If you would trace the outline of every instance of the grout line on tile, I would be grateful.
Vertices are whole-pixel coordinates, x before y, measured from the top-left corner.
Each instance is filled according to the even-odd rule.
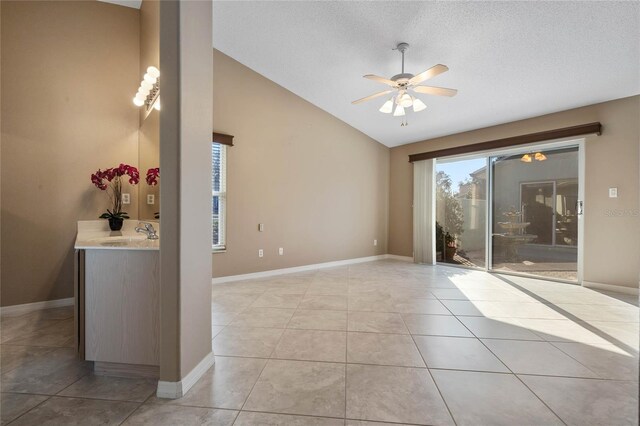
[[[145,402],[142,402],[133,410],[127,415],[123,421],[118,424],[122,425],[123,424],[135,413],[144,405],[145,405]]]
[[[532,394],[536,396],[540,402],[558,418],[562,423],[566,425],[566,424],[557,413],[553,410],[551,408],[543,399],[530,389],[518,375],[508,366],[507,366],[505,362],[487,346],[483,340],[478,338],[482,345],[491,353],[515,376],[517,380],[525,386]]]
[[[23,416],[35,409],[49,400],[54,396],[50,395],[41,395],[43,396],[47,396],[47,398],[39,403],[35,406],[29,409],[23,413],[13,419],[7,423],[7,425],[11,424],[15,422]],[[31,395],[38,395],[36,394],[28,394]]]
[[[249,413],[266,414],[277,415],[297,417],[303,417],[317,419],[315,418],[325,419],[329,419],[344,420],[344,417],[328,416],[323,416],[308,414],[286,413],[281,412],[269,411],[245,410],[241,410],[238,415],[243,412]]]
[[[428,373],[437,390],[440,397],[445,405],[450,416],[450,417],[456,426],[457,422],[454,417],[448,403],[447,402],[429,368],[428,369],[428,364],[421,351],[420,351],[413,335],[410,335],[415,347],[423,361],[423,362],[426,367]],[[401,314],[402,320],[408,330],[408,327],[404,319]],[[445,305],[446,310],[447,309]]]

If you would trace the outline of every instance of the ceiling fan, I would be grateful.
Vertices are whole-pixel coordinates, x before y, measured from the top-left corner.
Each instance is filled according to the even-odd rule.
[[[415,92],[423,94],[452,97],[456,95],[457,90],[455,89],[419,85],[423,82],[447,71],[448,67],[441,64],[436,65],[421,73],[416,75],[405,73],[404,66],[404,55],[409,46],[408,44],[403,42],[398,44],[394,50],[400,51],[402,55],[402,72],[388,79],[375,75],[370,74],[363,76],[365,78],[388,85],[390,89],[353,101],[352,104],[358,104],[364,102],[393,93],[391,97],[383,104],[379,111],[385,113],[389,113],[393,112],[393,116],[405,116],[405,108],[413,107],[413,112],[418,112],[424,110],[427,106],[420,100],[409,92]],[[407,125],[403,121],[402,126]]]

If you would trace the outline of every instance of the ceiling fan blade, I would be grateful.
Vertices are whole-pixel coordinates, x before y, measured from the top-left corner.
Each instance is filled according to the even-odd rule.
[[[432,95],[444,96],[451,97],[457,95],[457,90],[455,89],[437,87],[429,86],[417,86],[412,89],[417,92]]]
[[[409,80],[409,85],[415,85],[427,80],[447,71],[448,71],[448,67],[442,64],[438,64],[421,73],[416,75]]]
[[[392,89],[380,92],[379,92],[363,98],[353,101],[352,104],[356,104],[360,103],[388,94],[394,91],[395,90]]]
[[[382,77],[370,74],[362,77],[381,83],[386,84],[395,88],[396,82],[393,81]]]

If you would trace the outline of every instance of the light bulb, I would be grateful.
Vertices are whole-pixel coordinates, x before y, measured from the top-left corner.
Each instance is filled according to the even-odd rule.
[[[530,155],[528,154],[526,154],[521,157],[521,161],[527,163],[531,163],[532,161],[532,159]]]
[[[535,160],[540,161],[544,161],[548,158],[542,153],[540,152],[536,152],[534,156]]]
[[[159,111],[161,109],[160,98],[158,97],[154,104],[154,109],[158,110]]]
[[[404,116],[405,114],[404,107],[401,105],[397,105],[394,112],[393,116]]]
[[[152,84],[145,80],[144,79],[141,83],[141,87],[148,93],[153,87],[153,84]]]
[[[419,112],[425,109],[426,109],[426,105],[419,99],[418,98],[414,98],[413,105],[413,111],[415,112]]]
[[[137,106],[139,107],[144,105],[144,101],[137,97],[134,97],[133,99],[133,103]]]
[[[153,77],[157,79],[160,75],[160,71],[155,67],[153,66],[149,66],[147,69],[147,73]]]
[[[393,101],[394,100],[390,99],[383,104],[379,110],[380,112],[385,113],[387,114],[392,112],[393,108]]]
[[[143,80],[153,85],[154,84],[156,83],[157,79],[158,78],[154,77],[148,73],[146,73],[143,78],[145,79]]]
[[[407,93],[404,93],[399,99],[398,104],[405,108],[411,106],[413,102],[412,96]]]

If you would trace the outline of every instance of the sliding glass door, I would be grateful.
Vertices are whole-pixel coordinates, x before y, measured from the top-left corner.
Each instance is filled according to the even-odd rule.
[[[508,150],[489,155],[446,160],[438,159],[436,163],[436,262],[497,271],[531,275],[571,281],[578,281],[579,213],[579,145],[552,146],[545,145],[535,149]]]
[[[578,146],[562,149],[543,151],[521,152],[510,155],[491,157],[492,179],[492,269],[501,271],[516,272],[573,281],[577,281],[578,259]]]

